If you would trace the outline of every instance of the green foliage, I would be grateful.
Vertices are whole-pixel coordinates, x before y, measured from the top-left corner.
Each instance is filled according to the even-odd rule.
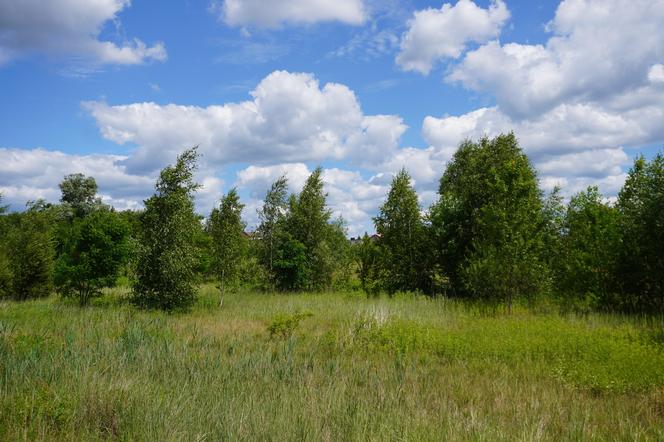
[[[179,156],[174,166],[169,166],[162,170],[156,185],[156,193],[145,202],[145,210],[141,215],[141,230],[136,273],[136,281],[133,288],[133,301],[139,306],[169,310],[188,308],[194,303],[196,290],[194,269],[196,256],[194,240],[198,219],[194,212],[193,193],[199,186],[193,180],[193,172],[196,166],[197,153],[194,147],[186,151]]]
[[[214,244],[213,239],[207,227],[207,223],[203,223],[203,216],[198,216],[199,223],[197,223],[196,229],[194,235],[194,244],[196,252],[196,257],[194,271],[203,281],[214,277]]]
[[[378,243],[380,247],[385,274],[383,282],[383,286],[391,293],[398,291],[428,291],[430,285],[427,273],[427,264],[426,253],[428,248],[425,242],[426,233],[421,214],[417,195],[411,183],[411,178],[403,168],[394,178],[385,203],[380,207],[378,216],[373,220],[379,237]]]
[[[272,266],[277,287],[284,290],[317,290],[332,287],[338,281],[347,280],[350,261],[349,246],[345,238],[345,230],[343,220],[330,222],[331,213],[326,204],[326,194],[323,189],[322,170],[319,166],[308,178],[300,194],[290,196],[288,203],[288,212],[282,217],[274,215],[269,218],[277,221],[271,231],[273,235],[261,239],[265,243],[273,238],[275,246]],[[277,181],[268,194],[272,199],[270,213],[281,213],[285,181]],[[264,215],[268,220],[268,211]],[[271,245],[265,244],[266,249]]]
[[[101,288],[113,285],[123,265],[127,262],[130,250],[129,237],[130,229],[128,224],[115,213],[107,210],[98,210],[91,213],[84,218],[74,220],[68,232],[63,254],[58,259],[55,266],[54,279],[56,288],[63,296],[76,298],[82,306],[87,304],[92,298],[101,294]]]
[[[60,201],[72,210],[73,217],[83,217],[102,205],[100,198],[96,197],[97,189],[96,180],[92,177],[87,177],[80,173],[66,175],[63,180],[59,185],[62,193]]]
[[[313,316],[313,314],[309,312],[302,312],[298,311],[292,314],[280,314],[276,316],[268,326],[267,329],[271,337],[278,337],[286,339],[291,337],[299,325],[301,321],[309,317]]]
[[[244,205],[240,203],[239,196],[234,187],[223,197],[218,208],[214,208],[209,216],[208,229],[212,238],[214,273],[219,280],[223,291],[226,285],[237,286],[242,262],[245,258],[247,249],[247,239],[245,235],[245,229],[246,225],[242,220],[241,216]]]
[[[258,211],[258,215],[260,223],[256,233],[259,239],[258,256],[259,261],[268,274],[270,283],[276,282],[276,276],[274,272],[274,262],[278,243],[278,239],[284,226],[284,217],[288,210],[287,191],[287,178],[281,175],[271,186],[266,195],[262,206]]]
[[[11,295],[11,291],[13,275],[12,270],[11,263],[7,253],[4,245],[0,244],[0,298],[7,297]]]
[[[642,157],[636,160],[618,197],[617,208],[620,214],[620,230],[622,234],[617,276],[622,288],[623,296],[621,309],[632,311],[664,312],[664,153],[660,152],[649,162]]]
[[[381,284],[381,276],[380,249],[375,240],[365,233],[361,240],[353,246],[353,257],[357,267],[357,271],[362,289],[367,295],[374,296],[380,294]]]
[[[29,210],[15,217],[8,233],[8,247],[11,252],[9,270],[8,274],[12,275],[11,295],[14,299],[23,300],[48,296],[52,290],[52,275],[54,256],[54,242],[51,228],[52,220],[47,212]]]
[[[9,227],[5,216],[1,216],[6,212],[6,207],[2,205],[3,196],[0,192],[0,299],[9,296],[11,292],[11,283],[13,278],[9,256],[9,246],[8,242],[9,236]]]
[[[280,232],[280,234],[277,239],[277,245],[273,262],[273,267],[276,278],[276,287],[282,290],[299,290],[311,286],[311,277],[310,270],[307,259],[307,250],[305,245],[295,238],[288,231]]]
[[[549,271],[543,258],[547,227],[546,218],[534,168],[520,148],[514,134],[499,136],[491,140],[484,138],[478,143],[467,141],[462,144],[442,177],[439,191],[440,199],[431,209],[432,231],[435,238],[438,262],[451,282],[454,294],[511,303],[514,297],[535,295],[546,289],[549,282]]]
[[[616,288],[614,277],[616,258],[615,254],[620,242],[619,215],[616,209],[604,203],[597,187],[589,187],[585,192],[581,192],[571,198],[564,221],[564,233],[559,250],[560,255],[558,267],[558,287],[566,296],[567,300],[572,302],[579,300],[590,308],[609,307],[614,303]]]

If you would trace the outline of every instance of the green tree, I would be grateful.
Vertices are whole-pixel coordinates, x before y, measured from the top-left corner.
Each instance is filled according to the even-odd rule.
[[[326,258],[329,251],[330,221],[331,213],[326,204],[326,194],[323,188],[322,169],[318,166],[308,178],[299,196],[292,196],[289,200],[289,211],[284,222],[285,228],[290,235],[285,242],[280,242],[292,252],[300,249],[293,241],[299,242],[304,248],[306,270],[297,274],[301,277],[295,280],[303,286],[291,287],[297,289],[319,289],[330,285],[334,269],[329,266]],[[290,253],[286,256],[293,256],[299,259],[299,255]],[[283,265],[284,254],[281,254],[281,260]]]
[[[305,289],[311,286],[311,270],[308,262],[306,246],[287,231],[282,229],[278,234],[273,264],[276,286],[282,290],[300,290]]]
[[[9,237],[8,224],[3,216],[7,209],[7,207],[2,205],[3,196],[0,192],[0,298],[6,297],[11,294],[11,285],[13,276],[11,270],[11,264],[9,258],[9,250],[8,239]]]
[[[114,285],[115,281],[128,258],[130,249],[129,241],[130,227],[116,213],[106,210],[98,210],[81,219],[75,220],[69,230],[64,247],[64,252],[58,259],[55,266],[54,279],[56,289],[64,296],[76,298],[81,305],[86,305],[94,297],[100,295],[102,288]]]
[[[616,251],[620,241],[617,210],[602,201],[602,196],[597,187],[590,187],[585,191],[577,194],[571,198],[564,220],[564,234],[561,240],[558,286],[570,301],[581,301],[589,307],[610,306],[613,302],[612,297],[616,292],[614,277],[616,258]]]
[[[223,294],[227,285],[233,286],[237,285],[239,273],[247,248],[247,239],[245,235],[245,224],[241,217],[244,206],[240,201],[237,191],[234,187],[223,197],[218,208],[214,208],[209,216],[208,229],[213,240],[213,258],[215,273],[220,283],[220,289]]]
[[[192,180],[198,155],[195,147],[182,153],[174,166],[169,166],[162,170],[156,185],[156,193],[145,202],[145,210],[141,216],[141,229],[136,270],[136,279],[133,290],[133,299],[136,304],[145,307],[169,310],[188,308],[194,303],[196,291],[196,276],[194,271],[196,256],[194,241],[198,220],[194,212],[193,194],[199,186]]]
[[[59,185],[61,192],[61,202],[71,208],[73,216],[77,217],[81,217],[85,216],[97,208],[102,205],[101,199],[96,196],[98,188],[94,177],[87,177],[80,173],[66,175],[63,180]]]
[[[11,250],[10,271],[12,277],[11,296],[18,300],[23,300],[48,296],[52,290],[52,275],[54,256],[54,242],[51,227],[53,221],[47,212],[42,212],[34,210],[28,210],[21,214],[16,216],[8,234],[9,249]]]
[[[380,292],[381,284],[380,269],[381,271],[380,249],[374,240],[366,232],[361,240],[353,246],[352,250],[353,254],[353,258],[357,268],[357,272],[362,289],[367,295],[374,296]]]
[[[257,235],[259,239],[258,257],[259,261],[267,273],[271,283],[275,282],[274,267],[274,262],[279,236],[284,224],[284,218],[288,210],[287,191],[287,178],[281,175],[271,186],[266,195],[262,206],[258,211],[260,224],[257,230]]]
[[[618,197],[617,208],[620,214],[620,228],[622,236],[617,278],[621,285],[623,294],[622,309],[635,311],[664,312],[664,152],[660,152],[649,162],[642,156],[636,160]]]
[[[425,230],[417,195],[411,183],[411,178],[403,168],[393,179],[386,201],[379,209],[379,215],[373,219],[379,238],[378,243],[382,250],[383,264],[386,272],[384,284],[387,290],[391,293],[401,290],[417,290],[428,291],[429,285],[426,271],[425,246]]]
[[[534,296],[546,290],[550,281],[548,267],[543,259],[545,236],[548,226],[535,171],[512,133],[491,139],[484,138],[478,143],[467,141],[462,143],[441,179],[438,202],[431,209],[432,232],[435,240],[438,262],[450,281],[454,294],[506,303],[511,310],[513,298]]]

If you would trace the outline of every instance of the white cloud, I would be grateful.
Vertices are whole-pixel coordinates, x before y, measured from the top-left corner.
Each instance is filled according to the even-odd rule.
[[[130,65],[142,63],[149,60],[164,61],[167,57],[166,49],[161,41],[149,47],[139,39],[126,40],[119,43],[97,40],[105,23],[112,21],[118,23],[118,14],[130,4],[130,0],[51,0],[47,1],[33,0],[0,0],[0,65],[24,54],[37,53],[60,57],[72,57],[93,63]]]
[[[447,159],[451,158],[459,141],[467,138],[476,140],[483,136],[493,137],[499,134],[514,131],[518,138],[521,146],[533,161],[541,176],[542,182],[546,187],[557,183],[563,186],[566,193],[575,192],[592,183],[604,183],[608,186],[603,189],[607,194],[615,194],[624,179],[624,171],[630,160],[624,149],[664,141],[664,130],[659,122],[664,121],[664,105],[647,105],[624,111],[613,111],[609,109],[585,103],[581,104],[562,104],[543,114],[527,120],[514,120],[502,112],[498,107],[484,108],[459,116],[449,116],[441,118],[426,117],[423,124],[423,135],[432,146],[432,151]]]
[[[104,196],[104,200],[120,209],[137,207],[151,192],[154,186],[154,181],[152,177],[128,174],[120,162],[127,157],[112,155],[74,155],[43,149],[22,149],[0,148],[0,191],[15,210],[22,208],[28,200],[43,198],[51,202],[59,201],[60,194],[58,186],[65,175],[72,173],[83,173],[96,179],[100,195]]]
[[[650,82],[655,83],[664,83],[664,65],[660,63],[657,64],[653,65],[650,69],[648,73],[648,78]]]
[[[495,96],[502,111],[515,118],[524,118],[548,111],[563,103],[593,102],[600,103],[616,95],[637,89],[657,80],[661,68],[657,67],[664,57],[664,41],[660,28],[664,20],[664,2],[648,0],[564,0],[559,6],[553,19],[546,28],[553,33],[545,45],[535,45],[512,43],[503,45],[494,41],[466,54],[462,62],[452,70],[447,79],[461,83],[469,88]]]
[[[227,24],[231,26],[253,26],[267,28],[275,28],[285,23],[302,24],[310,24],[321,22],[337,21],[352,25],[360,25],[365,21],[366,17],[365,9],[362,0],[272,0],[268,1],[260,0],[225,0],[213,2],[212,9]]]
[[[324,189],[327,194],[327,202],[332,211],[333,218],[341,216],[346,220],[349,235],[357,236],[367,231],[372,231],[371,217],[376,213],[378,207],[386,195],[388,188],[385,184],[377,184],[363,178],[360,172],[333,168],[323,170]],[[255,226],[258,221],[254,211],[260,206],[266,191],[277,178],[284,175],[288,178],[290,192],[298,193],[313,170],[303,163],[285,163],[262,167],[250,166],[238,172],[236,183],[238,188],[248,190],[250,194],[250,199],[247,203],[248,210],[244,214],[249,221],[249,226]]]
[[[455,59],[461,56],[469,42],[482,43],[498,36],[502,27],[509,18],[510,14],[503,0],[493,0],[488,9],[483,9],[470,0],[460,0],[454,5],[449,3],[443,4],[440,9],[429,8],[424,10],[416,11],[412,19],[408,23],[408,29],[401,38],[400,51],[395,61],[405,70],[415,71],[425,74],[429,73],[436,61],[448,58]]]
[[[187,146],[198,145],[207,165],[218,165],[232,163],[261,163],[319,161],[327,159],[353,159],[357,164],[373,162],[397,150],[399,139],[406,129],[400,117],[385,115],[364,116],[354,92],[342,84],[329,83],[321,87],[313,75],[275,71],[261,81],[251,94],[253,99],[249,101],[202,107],[171,104],[140,103],[112,106],[102,102],[88,102],[83,105],[94,117],[104,137],[119,144],[134,143],[139,147],[125,163],[131,172],[149,172],[161,167]]]

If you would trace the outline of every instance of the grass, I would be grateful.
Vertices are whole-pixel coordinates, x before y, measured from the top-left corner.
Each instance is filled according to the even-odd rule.
[[[369,300],[351,293],[291,294],[227,293],[221,309],[216,289],[202,285],[200,300],[191,313],[178,314],[138,311],[123,301],[124,291],[115,289],[86,309],[56,298],[20,303],[0,302],[0,440],[15,440],[349,440],[664,440],[664,327],[661,319],[594,314],[582,317],[517,308],[513,314],[485,315],[471,306],[442,299],[434,300],[407,295]]]

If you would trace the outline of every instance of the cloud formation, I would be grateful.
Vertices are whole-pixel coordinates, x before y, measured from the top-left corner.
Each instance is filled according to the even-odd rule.
[[[351,159],[355,164],[369,163],[397,151],[400,137],[407,128],[401,118],[393,115],[364,115],[354,92],[344,85],[330,82],[321,87],[312,74],[275,71],[260,82],[251,93],[253,99],[244,102],[202,107],[171,104],[159,105],[151,102],[112,106],[102,102],[88,102],[83,105],[95,119],[104,138],[120,144],[133,143],[139,147],[124,163],[132,173],[148,173],[160,168],[186,147],[198,144],[208,166],[218,166],[231,163],[318,162],[325,160]]]
[[[322,22],[336,21],[352,25],[360,25],[366,20],[366,13],[362,0],[273,0],[269,1],[259,0],[224,0],[213,3],[212,10],[219,15],[220,19],[230,26],[253,26],[263,28],[276,28],[285,23],[296,24],[311,24]]]
[[[43,54],[49,56],[75,58],[94,63],[128,65],[143,63],[150,60],[163,61],[168,57],[163,43],[159,42],[149,46],[139,39],[132,39],[118,43],[98,40],[103,25],[110,21],[117,21],[119,13],[130,5],[130,0],[51,0],[47,1],[33,0],[0,0],[0,65],[23,55],[34,53]]]
[[[479,92],[485,92],[495,97],[502,111],[514,118],[523,118],[549,111],[562,103],[586,102],[607,104],[614,96],[636,90],[647,85],[650,80],[657,79],[664,53],[664,40],[661,35],[661,26],[664,21],[664,2],[647,0],[565,0],[558,6],[554,19],[546,26],[552,35],[544,45],[490,42],[466,54],[462,62],[452,70],[447,79]]]
[[[455,59],[461,56],[469,43],[483,43],[498,36],[501,29],[510,16],[510,12],[502,0],[493,0],[487,9],[483,9],[470,0],[460,0],[454,5],[447,3],[443,4],[440,9],[429,8],[415,12],[413,16],[408,22],[408,28],[401,38],[400,51],[396,58],[397,64],[406,71],[416,71],[425,75],[429,73],[437,61],[445,59]]]

